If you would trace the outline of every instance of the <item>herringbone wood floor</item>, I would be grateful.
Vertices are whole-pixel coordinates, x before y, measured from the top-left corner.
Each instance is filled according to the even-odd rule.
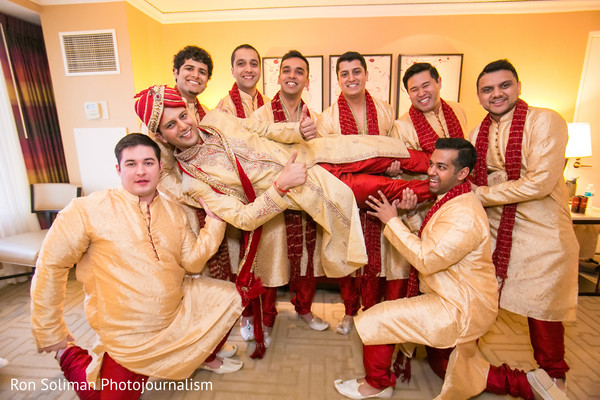
[[[348,379],[364,375],[360,339],[354,330],[348,337],[339,335],[332,329],[322,332],[313,331],[296,319],[289,294],[281,290],[278,295],[279,314],[274,331],[274,342],[262,360],[253,360],[248,357],[252,350],[241,338],[238,329],[233,330],[229,341],[240,345],[239,358],[246,362],[243,370],[238,373],[220,376],[206,371],[197,371],[186,383],[197,387],[190,390],[165,390],[145,392],[143,399],[237,399],[254,400],[297,399],[324,400],[341,398],[332,386],[336,378]],[[30,331],[29,281],[0,289],[0,355],[11,362],[7,367],[0,369],[0,399],[75,399],[75,392],[60,387],[51,391],[51,386],[64,385],[64,378],[52,355],[37,353]],[[566,357],[571,369],[567,376],[570,400],[600,399],[600,297],[580,297],[577,322],[566,324]],[[535,366],[528,340],[526,319],[517,315],[501,312],[499,319],[492,329],[480,342],[483,353],[493,363],[505,362],[527,371]],[[423,358],[424,350],[418,348],[417,359],[412,365],[413,378],[409,384],[397,383],[393,399],[432,399],[441,389],[441,379],[434,375]],[[81,284],[70,279],[64,317],[79,345],[89,348],[93,344],[94,336],[83,315]],[[338,292],[319,289],[312,310],[334,326],[344,313]],[[506,397],[484,394],[477,396],[478,400],[504,399]],[[203,382],[212,385],[212,389],[199,387]]]

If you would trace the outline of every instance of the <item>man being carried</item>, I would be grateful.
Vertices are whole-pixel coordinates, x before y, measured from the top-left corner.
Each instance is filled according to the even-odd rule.
[[[466,179],[474,166],[477,157],[474,147],[464,139],[438,139],[431,159],[428,173],[430,191],[437,196],[437,200],[422,222],[416,213],[404,221],[411,229],[398,217],[397,207],[408,210],[414,209],[417,203],[416,195],[407,190],[401,202],[395,200],[391,205],[380,191],[381,200],[371,197],[373,212],[385,225],[384,234],[398,250],[415,267],[415,272],[409,284],[409,295],[422,291],[422,295],[379,303],[358,316],[355,321],[357,330],[363,342],[363,359],[366,374],[365,378],[343,381],[339,379],[334,382],[337,391],[347,397],[354,399],[391,397],[396,381],[396,375],[390,369],[395,343],[402,344],[400,351],[410,356],[415,343],[444,348],[454,347],[439,399],[451,398],[466,399],[479,394],[485,387],[486,371],[482,367],[487,363],[478,351],[476,340],[488,331],[495,321],[497,314],[497,289],[491,257],[489,224],[485,212]]]
[[[500,307],[528,318],[530,339],[534,350],[533,356],[541,368],[526,374],[519,370],[512,370],[505,364],[499,367],[491,366],[488,377],[487,391],[533,400],[535,394],[546,399],[565,399],[565,376],[569,368],[564,359],[564,329],[562,321],[575,321],[578,290],[578,247],[567,204],[567,190],[563,176],[564,157],[567,140],[567,126],[563,118],[553,110],[530,107],[520,98],[521,84],[514,66],[508,60],[497,60],[487,65],[477,78],[477,92],[480,104],[489,113],[482,122],[470,135],[480,155],[475,171],[474,191],[486,209],[492,233],[493,258],[500,290]]]
[[[291,301],[299,318],[313,329],[320,331],[327,329],[329,324],[313,314],[311,310],[316,288],[316,276],[323,275],[319,256],[321,232],[314,220],[303,211],[286,210],[265,224],[264,231],[269,231],[269,237],[277,237],[273,244],[274,249],[281,245],[284,248],[274,253],[284,254],[288,260],[275,259],[268,265],[259,266],[260,271],[270,267],[266,274],[271,276],[276,275],[288,278],[290,290],[295,294]],[[317,114],[312,110],[308,111],[301,97],[304,89],[309,83],[309,61],[298,51],[290,50],[281,59],[278,81],[280,88],[272,101],[264,105],[250,116],[256,120],[273,123],[300,122],[303,107],[314,122]],[[277,313],[275,307],[276,287],[267,288],[266,304],[271,308],[266,312],[274,317],[264,321],[266,331],[271,330]],[[286,237],[285,241],[280,239]]]
[[[180,206],[162,197],[156,190],[160,172],[160,150],[150,138],[141,134],[130,134],[120,140],[115,149],[122,186],[74,200],[59,215],[53,224],[40,251],[31,288],[33,333],[39,351],[57,351],[57,358],[67,379],[72,382],[80,398],[98,398],[101,394],[110,398],[139,398],[148,376],[177,380],[186,379],[199,367],[220,373],[234,372],[242,367],[242,362],[214,356],[214,350],[219,348],[242,311],[239,296],[233,284],[201,276],[186,276],[186,272],[199,273],[219,245],[225,230],[225,223],[210,216],[197,238],[190,229],[185,215]],[[77,263],[77,277],[82,282],[86,296],[85,309],[89,324],[98,336],[92,355],[75,345],[62,316],[68,273]],[[128,394],[118,393],[124,383],[133,389]]]

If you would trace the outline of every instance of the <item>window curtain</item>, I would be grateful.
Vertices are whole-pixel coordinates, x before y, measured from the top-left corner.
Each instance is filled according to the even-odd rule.
[[[41,27],[0,13],[0,22],[3,26],[5,39],[1,46],[6,45],[7,60],[3,60],[3,68],[9,68],[9,86],[14,84],[15,92],[15,97],[12,101],[13,109],[22,152],[24,157],[29,183],[50,182],[69,182],[58,120],[44,41]]]
[[[34,230],[40,230],[35,214],[31,214],[29,187],[23,154],[20,147],[18,134],[5,77],[11,74],[3,67],[6,63],[1,63],[0,70],[3,74],[0,80],[0,140],[2,144],[0,150],[0,238],[7,236]],[[0,275],[11,275],[27,271],[30,268],[5,264],[0,266]],[[0,287],[6,285],[15,279],[0,281]],[[6,57],[3,47],[0,47],[0,59]],[[0,23],[0,34],[2,27]]]

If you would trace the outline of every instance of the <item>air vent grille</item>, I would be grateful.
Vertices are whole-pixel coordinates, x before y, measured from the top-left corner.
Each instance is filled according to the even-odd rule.
[[[59,33],[61,40],[66,76],[79,75],[119,74],[119,64],[115,34],[114,30],[99,31],[67,32]]]

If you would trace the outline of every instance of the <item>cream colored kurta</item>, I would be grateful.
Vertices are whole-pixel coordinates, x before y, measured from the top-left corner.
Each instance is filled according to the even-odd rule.
[[[320,162],[335,163],[347,163],[375,157],[407,157],[408,153],[397,140],[378,136],[363,137],[349,136],[314,139],[308,142],[302,140],[297,123],[266,124],[252,119],[239,119],[220,112],[211,111],[203,120],[201,128],[210,133],[202,136],[205,143],[178,154],[179,159],[195,165],[215,180],[214,184],[223,184],[222,194],[216,192],[207,183],[184,175],[183,189],[194,198],[200,196],[206,201],[209,208],[227,222],[243,230],[253,230],[287,208],[306,211],[323,229],[321,260],[326,275],[330,277],[343,277],[366,263],[365,247],[355,199],[349,187],[316,164]],[[283,169],[294,149],[298,151],[297,162],[307,163],[308,177],[305,184],[292,190],[283,198],[279,196],[273,186],[273,182]],[[240,198],[243,194],[238,174],[220,143],[211,132],[222,132],[229,146],[236,155],[254,187],[258,196],[254,202],[246,205]],[[268,138],[294,144],[276,143]]]
[[[261,278],[265,277],[282,282],[280,285],[287,284],[290,277],[290,265],[288,257],[288,252],[287,235],[284,213],[279,213],[263,225],[263,230],[261,239],[261,243],[265,245],[268,251],[261,254],[260,249],[257,256],[258,262],[257,267],[258,273]],[[314,276],[323,276],[324,274],[320,259],[322,238],[322,229],[317,225],[317,234],[315,247],[312,258]],[[274,123],[274,116],[270,100],[252,114],[251,118],[264,122]],[[303,240],[302,256],[300,264],[300,268],[301,276],[306,276],[309,258],[308,252],[306,248],[306,244]],[[302,215],[302,227],[304,233],[306,230],[306,218],[304,212]],[[316,124],[317,113],[312,110],[309,110],[311,118]],[[307,237],[303,234],[303,238]]]
[[[408,149],[422,151],[418,136],[408,112],[399,119],[394,122],[394,127],[390,135],[391,136],[402,140]],[[387,265],[388,270],[387,275],[389,279],[405,279],[409,277],[410,265],[403,257],[399,256],[397,251],[389,254],[393,257]],[[436,134],[441,138],[447,138],[449,135],[446,121],[441,106],[439,112],[431,111],[423,114]],[[466,113],[460,104],[450,101],[446,101],[455,113],[464,132],[466,132]],[[406,180],[415,179],[423,180],[428,178],[426,174],[403,174],[399,177]],[[420,214],[423,218],[433,203],[426,203],[420,207]]]
[[[384,230],[384,234],[402,255],[419,271],[420,289],[422,295],[379,303],[355,318],[356,328],[364,344],[371,345],[397,343],[416,343],[438,348],[458,347],[451,357],[440,399],[467,398],[475,395],[485,388],[489,363],[485,362],[476,348],[475,340],[485,334],[494,323],[498,312],[497,303],[497,288],[494,268],[492,263],[489,224],[484,210],[474,193],[469,192],[448,201],[433,215],[424,229],[420,238],[414,234],[397,218],[390,220]],[[468,382],[467,387],[459,382]]]
[[[398,253],[384,236],[382,230],[381,237],[381,244],[380,248],[381,254],[381,267],[380,276],[390,279],[402,279],[408,277],[409,265]],[[318,134],[322,137],[326,137],[332,135],[342,135],[339,119],[339,106],[337,101],[319,115],[317,126]],[[379,134],[383,136],[391,136],[394,125],[394,112],[392,107],[389,103],[374,97],[373,98],[377,114],[377,120],[379,128]],[[400,264],[405,265],[403,269],[392,267]]]
[[[258,96],[252,96],[245,92],[241,90],[239,90],[241,100],[244,111],[246,117],[250,117],[251,114],[259,108],[258,103]],[[236,116],[236,108],[234,103],[229,94],[221,99],[216,108],[235,116]],[[263,100],[263,104],[267,104],[271,101],[266,95],[262,95]]]
[[[241,314],[241,301],[234,284],[201,276],[185,276],[186,272],[198,273],[217,248],[224,234],[225,224],[210,217],[197,239],[187,225],[187,219],[180,206],[158,195],[149,205],[122,188],[95,193],[75,200],[59,214],[44,242],[37,262],[31,290],[32,304],[32,327],[37,346],[41,348],[61,342],[69,333],[62,315],[66,283],[70,268],[76,263],[77,279],[82,282],[85,293],[85,312],[90,325],[98,337],[92,354],[93,359],[87,370],[89,382],[97,382],[103,354],[107,351],[115,361],[136,373],[168,379],[186,379],[209,356]]]
[[[494,247],[503,204],[518,203],[513,234],[513,242],[507,275],[500,299],[500,307],[521,315],[547,321],[571,321],[575,319],[578,287],[578,245],[573,229],[569,211],[566,185],[563,177],[564,157],[567,140],[567,126],[563,118],[553,110],[529,107],[524,127],[522,149],[521,176],[517,181],[507,181],[504,167],[506,146],[514,110],[502,117],[499,124],[492,120],[489,133],[489,146],[486,158],[488,173],[488,186],[478,187],[476,193],[486,209],[490,223],[492,235],[492,245]],[[476,143],[479,126],[470,135],[472,143]]]
[[[336,102],[322,112],[319,116],[317,123],[318,134],[323,137],[329,135],[342,135],[339,119],[339,108],[337,100]],[[379,128],[379,135],[390,136],[394,121],[394,112],[392,106],[388,103],[373,96],[372,98],[374,102],[377,114],[377,120]]]

